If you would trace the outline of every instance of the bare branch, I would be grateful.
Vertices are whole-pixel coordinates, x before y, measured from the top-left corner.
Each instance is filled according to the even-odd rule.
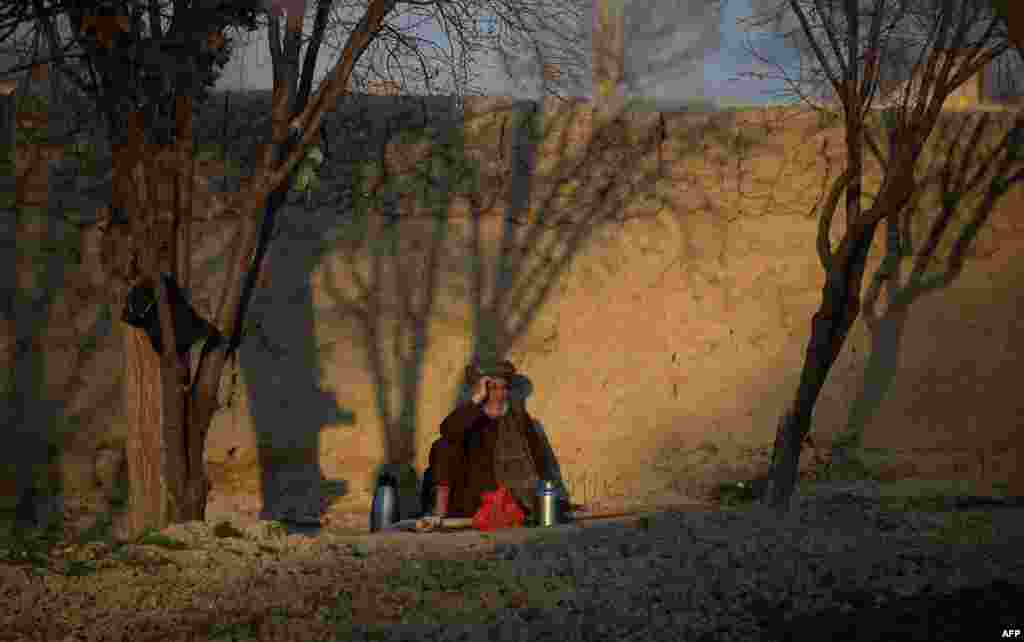
[[[845,65],[842,61],[842,56],[834,35],[829,27],[826,27],[826,32],[840,65],[840,75],[835,72],[814,35],[806,14],[800,6],[798,0],[790,0],[791,7],[798,18],[810,44],[813,49],[837,95],[841,98],[845,90],[843,84],[847,71]],[[816,1],[821,12],[821,0]]]
[[[860,85],[860,48],[861,44],[859,24],[860,13],[859,8],[859,0],[845,0],[846,7],[845,16],[847,23],[847,52],[848,62],[845,75],[846,93],[843,98],[848,114],[852,114],[860,122],[863,112],[863,98]],[[854,177],[853,185],[857,185],[856,194],[859,203],[859,177]],[[848,214],[848,222],[852,217]],[[816,0],[820,4],[822,0]]]
[[[862,121],[866,116],[874,97],[878,85],[881,66],[881,48],[882,41],[881,34],[884,12],[885,0],[876,0],[875,4],[867,44],[867,53],[863,81],[858,90],[860,108],[861,108],[859,117]]]
[[[879,163],[882,168],[883,174],[888,171],[888,163],[886,157],[882,152],[874,136],[869,128],[865,127],[863,131],[866,143],[873,155]]]
[[[268,193],[274,189],[286,179],[304,155],[306,147],[311,144],[329,105],[333,105],[346,90],[349,78],[357,62],[375,35],[379,32],[384,19],[396,4],[396,0],[372,0],[364,16],[350,36],[342,53],[342,57],[330,74],[330,79],[320,87],[311,102],[291,123],[291,127],[300,133],[301,141],[291,152],[287,160],[272,173],[262,190]]]
[[[268,44],[271,55],[272,66],[274,70],[280,69],[280,62],[282,58],[281,29],[281,23],[279,15],[275,12],[268,13],[268,24],[267,28],[268,40]]]
[[[830,238],[831,224],[840,199],[852,179],[852,171],[848,169],[836,179],[822,209],[818,227],[817,242],[817,249],[820,263],[827,274],[831,269],[832,259],[832,250]]]
[[[299,88],[293,109],[298,112],[305,108],[310,94],[318,56],[332,6],[334,0],[318,0],[317,10],[314,20],[313,32],[303,60],[303,66]]]
[[[874,330],[878,322],[877,303],[883,285],[888,285],[890,294],[900,285],[898,281],[900,263],[901,259],[899,222],[894,218],[890,218],[886,220],[887,228],[887,239],[886,254],[879,269],[874,276],[865,294],[861,314],[866,324],[870,329]]]

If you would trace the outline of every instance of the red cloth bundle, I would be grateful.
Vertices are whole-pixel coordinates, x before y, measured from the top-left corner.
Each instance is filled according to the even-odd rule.
[[[506,487],[499,485],[497,491],[482,492],[482,505],[471,520],[473,528],[483,531],[489,531],[504,528],[521,527],[525,522],[525,513],[511,493]]]

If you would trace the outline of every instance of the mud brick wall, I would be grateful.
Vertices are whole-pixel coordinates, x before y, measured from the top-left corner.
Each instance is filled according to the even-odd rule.
[[[842,169],[842,130],[794,108],[711,114],[636,112],[615,118],[586,103],[527,103],[480,98],[466,103],[464,121],[388,142],[381,162],[349,158],[371,173],[387,167],[390,190],[361,208],[289,206],[270,257],[269,283],[253,305],[254,330],[224,381],[224,406],[209,435],[208,458],[216,496],[234,496],[274,513],[296,504],[362,512],[368,508],[373,473],[384,460],[411,455],[421,471],[439,424],[461,394],[461,370],[472,353],[498,350],[512,359],[532,383],[526,407],[541,423],[567,483],[577,499],[594,503],[697,494],[719,480],[764,472],[778,417],[794,393],[824,275],[815,252],[818,221],[813,212],[826,186]],[[1024,402],[1014,388],[1024,373],[1024,226],[1019,185],[1005,194],[974,240],[965,271],[949,285],[917,297],[907,288],[890,310],[883,288],[872,324],[858,321],[824,389],[813,420],[816,443],[804,465],[842,434],[856,434],[875,468],[887,475],[969,479],[1022,493],[1020,425]],[[4,449],[8,491],[18,463],[31,459],[57,467],[67,489],[109,485],[112,456],[125,429],[120,416],[120,360],[116,302],[102,302],[76,281],[77,268],[55,262],[45,276],[58,284],[29,335],[31,350],[18,352],[17,370],[29,376],[21,390],[39,390],[20,417],[22,450]],[[197,306],[210,306],[231,229],[213,222],[197,228]],[[885,252],[885,230],[879,230],[865,282],[876,276]],[[914,235],[919,242],[938,209],[926,204]],[[840,205],[831,237],[837,240],[845,219]],[[866,191],[877,189],[879,175],[872,165]],[[970,213],[967,205],[952,228],[958,232]],[[900,261],[905,276],[913,257]]]

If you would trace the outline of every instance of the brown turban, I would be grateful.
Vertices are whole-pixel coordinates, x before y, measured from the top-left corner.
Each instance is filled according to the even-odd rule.
[[[497,361],[477,360],[466,367],[466,376],[467,382],[471,387],[477,383],[482,377],[486,376],[505,379],[510,386],[514,386],[524,378],[517,373],[515,366],[508,360]]]

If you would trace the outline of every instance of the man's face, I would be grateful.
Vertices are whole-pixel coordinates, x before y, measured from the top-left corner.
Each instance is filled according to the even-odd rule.
[[[488,383],[488,396],[487,398],[488,402],[496,405],[504,403],[507,399],[508,395],[508,382],[502,379],[492,378]]]

